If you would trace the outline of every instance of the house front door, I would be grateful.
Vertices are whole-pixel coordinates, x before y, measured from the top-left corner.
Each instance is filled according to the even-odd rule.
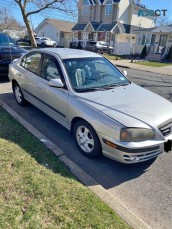
[[[165,35],[160,35],[160,37],[157,51],[159,53],[164,53],[165,47],[167,41],[167,37],[169,36]]]

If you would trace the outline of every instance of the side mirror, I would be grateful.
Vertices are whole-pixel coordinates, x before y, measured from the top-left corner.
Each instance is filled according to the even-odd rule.
[[[62,79],[50,79],[48,83],[49,85],[49,86],[53,87],[62,88],[64,87],[64,85],[61,80]]]
[[[128,71],[124,70],[122,72],[126,78],[127,75],[127,72]]]

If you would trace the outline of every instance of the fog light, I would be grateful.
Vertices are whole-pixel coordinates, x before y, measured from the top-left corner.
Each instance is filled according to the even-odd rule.
[[[139,158],[137,157],[131,157],[132,161],[139,161]]]

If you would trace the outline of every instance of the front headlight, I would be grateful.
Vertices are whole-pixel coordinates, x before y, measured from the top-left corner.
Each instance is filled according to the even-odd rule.
[[[124,142],[136,142],[148,140],[156,138],[155,137],[155,132],[153,130],[141,128],[122,128],[121,131],[120,136],[120,140]]]

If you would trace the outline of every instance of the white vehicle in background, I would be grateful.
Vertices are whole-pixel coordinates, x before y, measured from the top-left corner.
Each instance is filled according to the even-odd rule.
[[[37,45],[38,45],[42,47],[49,46],[56,47],[57,45],[56,41],[54,41],[49,38],[45,37],[35,37],[35,38]]]

